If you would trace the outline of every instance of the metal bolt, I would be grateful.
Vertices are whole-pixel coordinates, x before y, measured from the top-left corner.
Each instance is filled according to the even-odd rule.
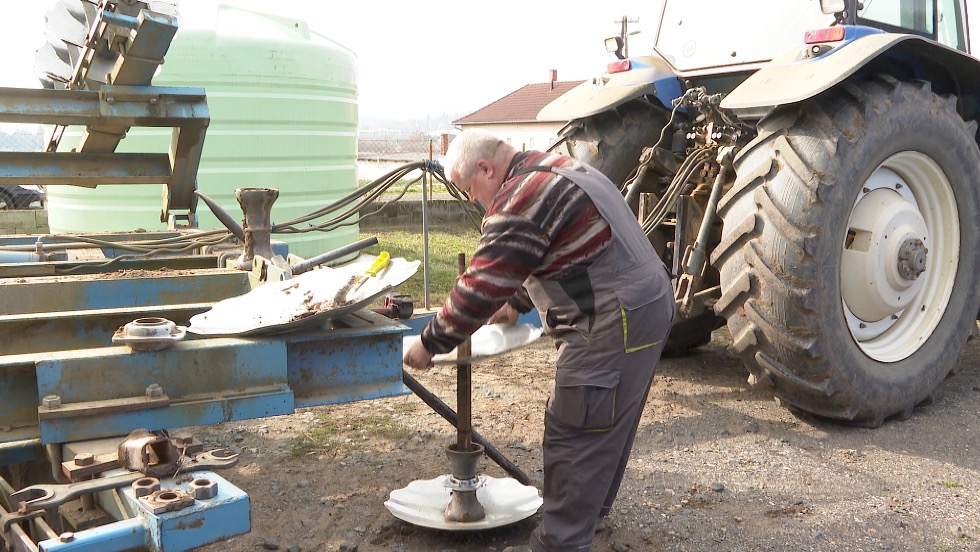
[[[93,454],[87,453],[80,453],[75,455],[74,460],[74,464],[77,466],[87,466],[91,465],[95,463],[95,458]]]
[[[42,400],[42,406],[49,409],[58,409],[61,405],[61,400],[60,396],[56,395],[47,395]]]
[[[871,189],[867,187],[864,187],[862,190],[863,193],[870,193]]]
[[[60,542],[65,543],[73,541],[75,537],[73,532],[64,532],[66,533],[61,533],[58,538]]]
[[[901,183],[896,183],[895,188],[896,190],[899,189],[903,188],[903,184]]]
[[[163,395],[163,388],[158,384],[155,383],[150,385],[146,388],[145,393],[147,398],[161,398]]]

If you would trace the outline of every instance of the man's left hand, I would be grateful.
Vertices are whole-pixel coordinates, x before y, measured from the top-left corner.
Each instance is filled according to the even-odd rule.
[[[404,353],[403,362],[407,366],[418,369],[426,369],[433,366],[432,359],[434,355],[427,350],[423,345],[420,337],[416,337],[412,343]]]
[[[487,322],[487,324],[502,324],[515,325],[521,314],[507,303],[506,303],[495,313],[493,314]]]

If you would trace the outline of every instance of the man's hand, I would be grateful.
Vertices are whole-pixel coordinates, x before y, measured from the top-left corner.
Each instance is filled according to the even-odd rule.
[[[487,324],[498,324],[496,323],[512,325],[516,324],[520,314],[517,310],[512,307],[506,302],[498,311],[491,316],[487,322]]]
[[[403,362],[407,366],[418,369],[426,369],[434,366],[431,360],[434,355],[427,350],[423,345],[420,337],[416,337],[408,348],[404,353]]]

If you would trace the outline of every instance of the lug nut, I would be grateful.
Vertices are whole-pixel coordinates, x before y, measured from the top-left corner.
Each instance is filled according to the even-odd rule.
[[[151,399],[156,398],[161,398],[163,395],[163,388],[159,384],[153,383],[148,386],[145,391],[146,397]]]

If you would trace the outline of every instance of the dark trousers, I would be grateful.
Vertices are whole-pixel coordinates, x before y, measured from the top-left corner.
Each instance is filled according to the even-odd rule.
[[[596,523],[610,511],[620,488],[652,379],[666,339],[657,345],[625,355],[619,383],[615,393],[616,416],[613,426],[607,430],[584,430],[566,425],[557,420],[550,408],[546,411],[543,447],[544,464],[543,513],[541,522],[530,537],[530,549],[535,552],[591,551]],[[673,300],[668,295],[665,307],[673,310]]]

